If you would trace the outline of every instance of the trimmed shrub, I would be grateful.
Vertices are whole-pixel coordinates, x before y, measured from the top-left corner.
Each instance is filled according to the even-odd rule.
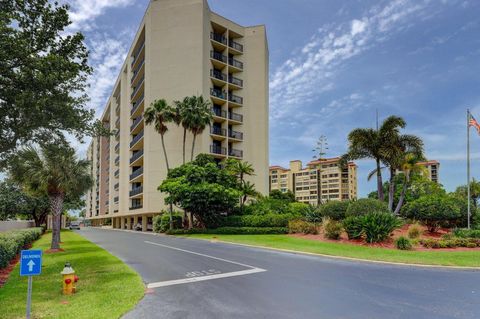
[[[455,200],[447,196],[427,195],[406,204],[403,210],[403,214],[408,218],[412,218],[420,221],[427,226],[429,232],[435,232],[440,226],[443,223],[453,222],[461,217],[460,210]]]
[[[342,223],[346,233],[347,233],[348,237],[348,239],[356,239],[360,238],[363,234],[363,216],[350,216],[346,218],[345,218]]]
[[[42,229],[40,228],[35,228],[15,230],[5,232],[0,234],[0,269],[5,268],[9,263],[20,251],[20,250],[40,237],[42,233]]]
[[[270,214],[258,215],[238,215],[228,216],[221,219],[219,223],[221,227],[287,227],[290,220],[297,218],[294,214],[276,214],[268,213]]]
[[[327,220],[323,222],[324,226],[325,237],[329,239],[337,240],[340,238],[343,228],[341,223],[337,221],[328,219]]]
[[[153,220],[153,231],[159,233],[163,233],[170,229],[170,216],[168,212],[162,212],[162,214],[160,215],[155,216]],[[181,215],[177,213],[173,213],[172,216],[173,225],[173,229],[178,229],[182,228],[182,217]]]
[[[412,244],[408,238],[402,236],[397,239],[396,238],[395,244],[396,248],[400,250],[411,250],[412,248]]]
[[[402,223],[397,217],[390,213],[380,212],[375,212],[364,215],[362,218],[362,223],[366,241],[369,243],[381,242],[387,239],[390,235],[396,228],[400,227]]]
[[[350,202],[347,209],[345,213],[346,217],[351,216],[357,216],[364,215],[375,212],[388,212],[388,207],[386,203],[375,199],[366,198],[362,198],[355,201]]]
[[[414,224],[409,227],[407,235],[408,235],[408,238],[412,239],[419,238],[422,230],[421,229],[420,225],[416,224]]]
[[[319,207],[321,215],[337,221],[342,220],[345,218],[347,209],[348,209],[350,202],[348,201],[331,201],[324,204]]]
[[[455,237],[464,238],[475,238],[480,239],[480,230],[466,229],[456,229],[452,232]]]
[[[306,214],[305,219],[307,221],[311,223],[317,224],[321,223],[322,219],[322,215],[320,210],[317,206],[317,208],[312,209]]]
[[[171,235],[196,234],[232,234],[236,235],[258,234],[284,234],[288,233],[288,229],[285,227],[220,227],[215,229],[188,229],[190,230],[180,229],[168,230],[164,233]]]
[[[298,219],[297,220],[293,220],[289,221],[288,226],[288,232],[291,233],[315,234],[318,234],[318,230],[315,224],[302,220]]]
[[[305,203],[295,202],[288,204],[288,210],[287,212],[293,215],[298,216],[305,216],[315,209],[315,208]]]

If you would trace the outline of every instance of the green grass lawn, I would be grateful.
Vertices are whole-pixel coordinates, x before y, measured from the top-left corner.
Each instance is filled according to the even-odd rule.
[[[460,251],[456,252],[436,251],[404,251],[393,249],[376,248],[346,244],[326,242],[292,237],[285,235],[223,235],[201,234],[195,234],[186,236],[188,237],[202,239],[216,239],[222,241],[274,248],[336,256],[348,257],[369,260],[431,265],[474,267],[480,267],[480,251]]]
[[[65,231],[61,236],[63,252],[43,255],[42,275],[33,277],[32,312],[32,318],[117,318],[134,307],[144,294],[144,285],[139,275],[120,260],[101,248],[73,232]],[[0,290],[0,318],[24,318],[26,309],[27,277],[19,277],[19,265],[17,265],[11,274],[7,283]],[[66,261],[69,261],[79,277],[76,287],[78,292],[71,296],[62,296],[62,278],[60,274]],[[34,244],[32,248],[46,250],[50,247],[51,234],[46,234]]]

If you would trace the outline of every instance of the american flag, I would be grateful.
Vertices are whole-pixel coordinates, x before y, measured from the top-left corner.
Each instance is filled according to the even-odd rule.
[[[477,131],[480,136],[480,125],[472,115],[470,113],[469,126],[473,126]]]

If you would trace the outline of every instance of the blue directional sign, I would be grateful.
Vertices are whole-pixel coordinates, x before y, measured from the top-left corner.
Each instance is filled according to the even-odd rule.
[[[20,276],[32,276],[41,274],[42,256],[42,250],[21,250],[20,267]]]

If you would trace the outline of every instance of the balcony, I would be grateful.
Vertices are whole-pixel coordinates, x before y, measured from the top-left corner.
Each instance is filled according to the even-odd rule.
[[[231,138],[239,140],[243,140],[243,133],[241,132],[236,131],[232,130],[229,130],[228,135]]]
[[[141,115],[136,118],[135,119],[132,124],[130,128],[130,131],[134,131],[134,130],[143,119],[143,115]]]
[[[134,210],[143,208],[143,205],[141,204],[137,205],[136,205],[129,208],[129,210]]]
[[[229,47],[239,52],[243,52],[244,49],[242,44],[239,43],[235,41],[230,39],[229,43]]]
[[[144,99],[144,94],[142,94],[136,101],[132,103],[131,116],[135,114],[139,109],[140,105],[143,103]]]
[[[227,56],[226,56],[219,52],[215,51],[211,51],[210,53],[210,57],[215,60],[222,62],[226,64],[228,60]]]
[[[239,122],[243,122],[243,115],[232,112],[229,112],[228,114],[228,118],[233,121]]]
[[[226,118],[226,111],[219,109],[212,108],[211,110],[214,116],[224,118]]]
[[[143,128],[137,135],[133,137],[132,141],[130,143],[130,148],[131,148],[138,142],[143,138],[144,134]]]
[[[120,146],[119,142],[118,144],[116,144],[115,148],[115,152],[118,153]]]
[[[120,113],[120,105],[118,105],[115,110],[117,115]]]
[[[228,82],[234,85],[239,87],[243,87],[243,80],[242,80],[231,75],[229,75],[228,80]]]
[[[114,190],[118,190],[119,188],[119,183],[116,183],[114,186]]]
[[[243,70],[243,63],[233,58],[229,58],[228,61],[230,66],[231,66],[238,69]]]
[[[145,62],[145,58],[143,58],[139,65],[136,68],[132,73],[131,82],[132,85],[135,81],[135,80],[140,72],[140,71],[142,68]]]
[[[132,180],[136,178],[137,177],[138,177],[143,174],[143,167],[141,167],[133,171],[131,175],[130,176],[130,180]]]
[[[233,157],[242,158],[243,156],[243,151],[241,150],[233,149],[229,149],[228,155]]]
[[[227,92],[223,91],[213,88],[211,88],[210,91],[211,96],[225,100],[227,99]]]
[[[133,53],[132,57],[133,59],[131,65],[132,66],[134,65],[140,53],[141,53],[145,46],[145,41],[144,41],[138,50]]]
[[[132,157],[130,159],[130,164],[131,164],[141,157],[143,156],[144,152],[143,148],[142,150],[138,151],[132,155]]]
[[[114,175],[117,179],[119,176],[119,169],[117,169],[114,174]]]
[[[116,205],[119,201],[119,197],[117,196],[115,197],[114,198],[114,202]]]
[[[231,102],[241,105],[243,104],[243,97],[238,96],[233,94],[234,93],[229,93],[228,96],[228,100]]]
[[[210,71],[210,76],[213,78],[226,82],[227,80],[227,75],[218,70],[212,69]]]
[[[114,161],[117,166],[119,165],[120,158],[118,155],[115,160],[116,161]]]
[[[117,127],[117,129],[120,125],[120,118],[117,118],[117,119],[115,123],[115,127]]]
[[[223,44],[226,45],[227,45],[227,38],[221,34],[216,33],[212,32],[210,34],[210,39]]]
[[[210,153],[214,154],[225,155],[226,155],[226,149],[227,148],[216,145],[210,145]]]
[[[226,129],[222,129],[221,127],[213,126],[212,126],[210,130],[210,133],[214,135],[225,136],[226,136]]]
[[[139,80],[137,85],[135,86],[133,91],[131,95],[131,99],[133,100],[133,99],[143,85],[144,79],[145,76],[143,74],[142,76]]]
[[[129,196],[132,197],[140,194],[143,193],[143,186],[139,186],[139,187],[134,188],[129,192]]]

